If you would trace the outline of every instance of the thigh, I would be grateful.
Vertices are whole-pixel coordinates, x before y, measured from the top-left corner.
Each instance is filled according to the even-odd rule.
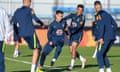
[[[108,50],[111,48],[109,47],[111,44],[111,40],[107,40],[109,41],[104,41],[104,44],[100,44],[99,42],[98,47],[99,51],[103,56],[107,51]]]

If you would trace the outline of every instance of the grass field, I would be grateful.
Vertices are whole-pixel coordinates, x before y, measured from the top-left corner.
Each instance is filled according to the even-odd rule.
[[[14,58],[12,57],[14,49],[13,50],[13,46],[8,46],[7,44],[5,52],[5,60],[6,68],[6,72],[30,72],[31,63],[32,51],[27,48],[29,47],[25,46],[21,46],[20,49],[21,53],[20,57],[16,58]],[[53,54],[55,50],[54,50],[49,54],[51,55],[48,55],[46,60],[45,63],[45,72],[70,72],[68,71],[67,71],[67,67],[68,67],[70,63],[70,59],[69,48],[66,46],[64,46],[62,52],[60,56],[56,62],[54,66],[55,67],[50,68],[52,67],[49,67],[51,59],[52,59],[53,55]],[[78,48],[78,50],[81,54],[82,55],[86,57],[88,61],[85,69],[81,69],[81,63],[77,58],[75,63],[75,67],[72,72],[97,72],[98,70],[97,66],[96,59],[94,59],[93,60],[92,55],[94,51],[94,48],[92,47],[80,47],[82,48]],[[120,68],[120,47],[115,46],[113,47],[112,47],[108,54],[111,64],[111,69],[112,67],[113,72],[120,72],[119,70]]]

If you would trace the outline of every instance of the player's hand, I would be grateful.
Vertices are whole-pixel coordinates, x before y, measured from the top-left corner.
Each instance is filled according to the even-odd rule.
[[[104,40],[102,38],[99,40],[100,44],[103,44],[104,42]]]
[[[51,45],[52,47],[53,43],[52,40],[51,42],[50,40],[49,45]]]
[[[74,22],[72,22],[72,26],[75,27],[78,25]]]

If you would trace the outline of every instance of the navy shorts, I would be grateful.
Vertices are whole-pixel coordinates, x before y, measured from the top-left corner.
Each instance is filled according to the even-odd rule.
[[[82,39],[82,34],[80,35],[72,35],[70,38],[69,42],[69,46],[71,46],[73,42],[79,43]]]
[[[39,41],[38,38],[35,33],[33,35],[29,36],[23,37],[24,39],[27,43],[30,49],[37,49],[35,48],[41,49],[41,46]]]

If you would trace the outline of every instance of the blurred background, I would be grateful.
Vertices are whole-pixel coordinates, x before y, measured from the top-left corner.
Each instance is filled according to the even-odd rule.
[[[31,8],[33,8],[34,9],[37,16],[44,22],[47,27],[54,18],[54,14],[56,10],[60,10],[64,11],[65,15],[65,16],[72,12],[75,12],[76,10],[77,3],[78,4],[84,4],[85,7],[84,14],[86,18],[86,21],[84,30],[84,34],[82,42],[79,44],[82,46],[94,46],[95,44],[92,38],[91,25],[92,20],[95,12],[94,9],[93,5],[95,0],[32,0],[32,3]],[[119,27],[118,30],[116,38],[115,45],[120,45],[120,4],[119,0],[98,0],[102,2],[103,8],[105,10],[111,14],[116,21]],[[8,13],[9,17],[13,16],[16,9],[21,7],[22,5],[22,0],[0,0],[0,7],[5,8]],[[39,28],[38,26],[39,25],[35,23],[37,33],[41,41],[42,41],[43,45],[46,43],[47,39],[46,32],[47,34],[47,29],[43,29],[45,30]],[[44,35],[45,38],[41,37]],[[38,33],[42,33],[42,35],[40,34]]]

